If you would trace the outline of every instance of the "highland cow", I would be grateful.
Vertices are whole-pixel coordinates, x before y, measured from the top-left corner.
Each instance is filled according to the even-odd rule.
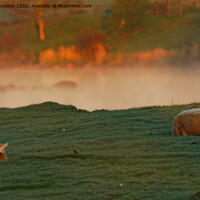
[[[175,116],[174,121],[173,127],[172,130],[172,135],[175,136],[185,136],[189,135],[200,136],[200,109],[193,109],[189,110],[186,110],[181,112],[177,115]]]

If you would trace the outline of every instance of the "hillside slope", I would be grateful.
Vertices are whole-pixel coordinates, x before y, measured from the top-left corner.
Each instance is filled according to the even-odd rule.
[[[182,110],[192,108],[192,105],[187,105],[163,107],[148,107],[125,110],[111,111],[104,110],[91,112],[76,109],[74,106],[66,106],[51,102],[47,102],[42,104],[29,106],[15,109],[0,108],[0,143],[9,143],[7,150],[8,160],[0,163],[0,195],[2,200],[6,199],[121,199],[180,199],[184,200],[193,199],[200,199],[200,192],[199,188],[200,180],[200,161],[199,157],[200,147],[200,141],[199,137],[172,137],[171,132],[173,117]],[[191,142],[198,141],[194,144]],[[199,103],[196,107],[200,107]]]

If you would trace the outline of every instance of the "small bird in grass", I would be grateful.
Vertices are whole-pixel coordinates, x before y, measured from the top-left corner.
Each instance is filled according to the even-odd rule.
[[[191,144],[191,145],[196,144],[200,143],[198,142],[200,141],[193,141]]]
[[[74,149],[74,153],[80,153],[75,149]]]

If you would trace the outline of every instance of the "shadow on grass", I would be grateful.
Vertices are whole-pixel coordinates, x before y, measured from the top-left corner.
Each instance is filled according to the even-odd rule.
[[[13,185],[2,187],[0,187],[0,192],[7,191],[23,190],[29,190],[42,189],[46,188],[50,186],[50,184],[38,184],[34,185]]]
[[[63,155],[47,156],[41,156],[33,155],[21,157],[22,160],[28,160],[26,159],[33,160],[31,159],[36,160],[44,160],[44,161],[60,159],[71,159],[69,158],[76,159],[85,160],[89,159],[100,160],[111,160],[120,159],[120,157],[118,156],[114,156],[100,155],[84,154],[66,154],[68,155]]]
[[[200,200],[200,191],[196,193],[191,197],[191,200]]]

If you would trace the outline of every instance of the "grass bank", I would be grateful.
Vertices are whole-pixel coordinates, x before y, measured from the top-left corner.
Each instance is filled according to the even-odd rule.
[[[162,107],[148,107],[125,110],[108,111],[104,110],[89,112],[83,110],[79,110],[72,106],[66,106],[51,102],[14,109],[0,108],[0,143],[9,143],[7,150],[8,160],[0,163],[0,193],[1,199],[97,199],[161,199],[165,200],[174,199],[200,199],[199,179],[200,155],[200,141],[199,137],[172,137],[171,132],[173,117],[182,110],[192,108],[192,105],[185,105]],[[191,143],[197,140],[196,144]]]

